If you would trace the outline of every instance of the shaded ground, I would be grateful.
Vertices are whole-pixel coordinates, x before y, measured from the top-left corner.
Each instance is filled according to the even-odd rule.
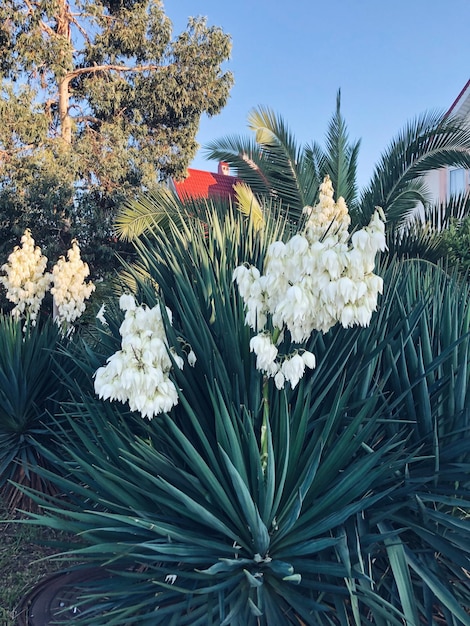
[[[15,626],[16,620],[16,607],[26,593],[43,577],[60,569],[65,564],[44,559],[48,556],[61,552],[59,544],[66,539],[65,535],[56,531],[22,524],[17,522],[7,521],[8,517],[5,511],[0,508],[0,626]]]

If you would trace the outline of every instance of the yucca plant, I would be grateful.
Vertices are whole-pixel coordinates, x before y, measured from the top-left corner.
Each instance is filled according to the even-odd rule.
[[[369,328],[362,330],[355,346],[356,355],[375,354],[379,357],[369,362],[359,393],[363,393],[363,381],[381,379],[383,392],[392,400],[383,415],[386,437],[407,436],[407,448],[417,451],[403,476],[403,487],[410,490],[404,499],[400,489],[391,496],[388,503],[375,508],[373,516],[375,529],[384,535],[385,558],[376,555],[375,571],[394,569],[393,585],[384,575],[380,592],[383,597],[399,597],[409,623],[450,624],[467,623],[469,598],[468,565],[470,439],[468,372],[469,308],[469,285],[444,266],[414,260],[392,263],[384,276],[386,289],[378,315],[373,318]],[[467,608],[467,614],[457,611],[456,600]],[[393,541],[385,540],[387,533],[393,534]],[[448,594],[449,587],[454,593],[454,599]]]
[[[55,414],[63,397],[58,375],[60,358],[55,352],[59,345],[68,342],[62,336],[58,326],[46,318],[36,326],[29,325],[6,314],[1,314],[0,319],[0,493],[5,506],[11,510],[17,507],[24,508],[28,506],[27,498],[10,481],[23,485],[29,485],[42,491],[49,489],[49,483],[38,475],[37,469],[46,463],[39,446],[52,439],[49,429],[52,424],[51,416]]]
[[[164,315],[169,345],[177,347],[173,360],[192,350],[198,356],[194,367],[173,368],[172,379],[178,389],[178,404],[170,411],[146,421],[124,404],[99,400],[90,388],[69,383],[73,399],[63,406],[66,425],[57,424],[57,451],[42,448],[53,469],[41,473],[69,497],[47,499],[30,491],[45,512],[31,517],[32,522],[79,533],[87,545],[71,551],[79,564],[101,566],[104,574],[86,593],[76,622],[95,625],[140,624],[239,626],[334,625],[417,626],[421,624],[463,626],[469,623],[470,508],[467,370],[468,294],[442,272],[427,271],[399,264],[387,269],[386,288],[380,308],[369,329],[333,329],[327,335],[315,334],[306,346],[317,355],[318,366],[294,388],[279,389],[256,370],[243,304],[232,281],[233,268],[244,262],[262,264],[269,242],[282,236],[283,222],[267,223],[266,230],[254,232],[243,216],[228,209],[224,218],[209,205],[203,220],[170,220],[164,231],[156,226],[135,244],[141,266],[131,268],[139,301],[153,306],[161,297],[173,313],[173,323]],[[84,346],[81,368],[90,378],[119,345],[118,329],[123,313],[109,310],[107,326],[100,328],[106,343]],[[445,310],[449,313],[444,325],[436,322]],[[426,390],[428,384],[429,401],[420,409]],[[459,438],[456,452],[449,444]]]

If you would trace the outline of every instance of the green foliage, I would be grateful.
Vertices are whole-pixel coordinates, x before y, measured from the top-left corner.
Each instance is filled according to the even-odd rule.
[[[51,488],[48,481],[41,478],[37,472],[38,468],[47,464],[40,450],[41,444],[49,448],[52,440],[50,429],[55,423],[54,417],[58,412],[59,404],[64,398],[66,391],[59,383],[60,359],[53,359],[53,353],[64,341],[57,325],[47,320],[34,327],[30,326],[23,327],[23,322],[17,321],[6,315],[0,315],[0,493],[5,505],[12,510],[19,506],[28,506],[28,500],[9,481],[24,485],[29,485],[46,492]]]
[[[148,230],[153,225],[157,224],[164,229],[168,229],[169,216],[172,216],[173,220],[179,215],[181,206],[176,195],[169,189],[165,187],[160,187],[152,193],[143,194],[137,198],[130,201],[123,205],[116,218],[116,232],[119,237],[125,240],[132,240],[138,237]]]
[[[329,175],[334,184],[336,197],[343,197],[347,205],[352,208],[356,206],[358,193],[357,184],[357,162],[360,146],[360,140],[350,143],[346,123],[341,113],[341,95],[338,91],[336,105],[336,110],[327,128],[325,151],[316,143],[306,149],[307,154],[320,155],[316,169],[320,175],[322,181],[325,175]]]
[[[92,374],[118,346],[122,312],[111,308],[99,342],[83,344],[79,366],[87,383],[67,378],[73,398],[64,408],[68,422],[57,429],[57,449],[40,448],[46,457],[68,471],[42,471],[69,499],[34,496],[46,508],[31,521],[81,534],[87,545],[71,551],[79,562],[97,564],[115,576],[92,583],[93,609],[84,612],[76,623],[104,624],[262,625],[361,626],[367,623],[389,626],[445,623],[449,626],[469,624],[470,508],[470,460],[468,371],[469,289],[436,266],[415,262],[390,264],[385,274],[386,293],[369,329],[333,329],[326,335],[314,335],[307,347],[317,354],[318,367],[294,389],[279,391],[256,372],[241,301],[232,283],[233,268],[244,261],[261,267],[268,243],[283,236],[285,222],[268,218],[267,230],[256,232],[237,211],[207,206],[205,212],[169,217],[164,229],[153,223],[145,237],[135,240],[139,263],[128,271],[133,275],[139,300],[155,305],[155,283],[173,314],[173,326],[167,325],[168,341],[183,355],[190,345],[198,357],[195,367],[174,368],[180,401],[170,414],[145,421],[121,404],[98,401],[91,388]],[[267,464],[261,465],[261,425],[267,416]]]
[[[453,218],[449,227],[442,233],[442,243],[452,263],[457,263],[465,273],[470,269],[470,217],[468,214],[464,219],[460,220]]]
[[[389,221],[400,225],[409,215],[419,202],[428,207],[428,191],[421,177],[427,172],[449,166],[469,167],[470,130],[463,120],[433,112],[429,112],[414,119],[394,138],[381,157],[376,167],[369,185],[363,192],[360,203],[363,221],[364,221],[376,205],[383,207]]]
[[[390,254],[405,257],[420,257],[435,262],[441,259],[449,259],[453,265],[458,265],[464,273],[466,269],[465,228],[460,231],[469,213],[470,203],[470,196],[466,194],[459,194],[448,199],[432,205],[427,204],[420,207],[419,213],[410,217],[397,228],[390,229],[388,244]],[[456,246],[452,245],[455,239]]]
[[[9,248],[11,231],[17,235],[28,227],[35,231],[37,241],[44,249],[64,252],[69,238],[77,238],[92,270],[108,268],[114,246],[112,226],[117,206],[139,188],[154,189],[159,182],[171,176],[182,177],[197,148],[195,137],[202,114],[216,115],[226,103],[233,77],[221,67],[230,56],[231,40],[220,28],[208,26],[204,18],[190,18],[186,30],[172,39],[171,23],[158,0],[119,2],[79,0],[71,8],[65,0],[49,0],[32,4],[21,0],[5,0],[0,8],[0,128],[0,222],[4,225],[0,237],[0,244]]]

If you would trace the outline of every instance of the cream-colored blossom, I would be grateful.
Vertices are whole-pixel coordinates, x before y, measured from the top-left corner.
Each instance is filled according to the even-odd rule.
[[[303,211],[308,217],[306,228],[312,235],[319,238],[328,232],[347,231],[350,224],[350,219],[347,207],[344,198],[340,197],[335,203],[334,198],[334,189],[330,178],[327,174],[320,186],[318,204],[313,207],[305,207]]]
[[[290,382],[292,388],[296,388],[295,387],[303,376],[305,369],[305,362],[300,355],[297,353],[292,356],[284,360],[281,366],[281,370],[286,380]]]
[[[275,374],[274,378],[274,382],[276,386],[277,389],[280,390],[284,388],[285,382],[285,377],[282,371],[280,370]]]
[[[327,176],[321,185],[319,203],[314,207],[306,207],[307,221],[304,232],[295,235],[285,243],[277,241],[269,245],[262,274],[257,268],[242,266],[235,269],[233,276],[245,305],[246,323],[258,333],[249,346],[257,354],[257,368],[265,374],[274,377],[276,386],[281,389],[287,379],[293,388],[303,374],[306,366],[312,369],[315,365],[314,355],[306,352],[304,361],[298,353],[281,361],[279,356],[268,350],[267,333],[264,329],[269,319],[277,332],[289,331],[292,341],[301,344],[315,331],[327,332],[334,324],[341,323],[344,327],[369,324],[371,316],[377,305],[377,295],[382,292],[382,279],[373,273],[376,253],[385,249],[385,230],[382,211],[377,207],[368,226],[357,231],[350,237],[348,230],[350,222],[346,204],[342,198],[335,202],[331,181]]]
[[[69,327],[84,311],[86,307],[85,300],[89,298],[95,287],[92,282],[85,282],[86,277],[89,275],[89,269],[87,264],[82,261],[80,254],[80,249],[76,240],[72,240],[72,248],[67,251],[67,260],[63,256],[59,258],[52,271],[53,287],[50,289],[54,299],[55,311],[54,319],[58,325]]]
[[[311,369],[314,369],[316,365],[316,358],[314,354],[306,350],[305,349],[301,355],[301,357],[305,364],[305,366]]]
[[[16,246],[8,258],[8,262],[1,267],[5,275],[0,277],[0,281],[7,291],[6,296],[9,301],[15,304],[12,310],[12,316],[19,317],[27,315],[34,325],[42,302],[42,301],[50,285],[51,275],[46,272],[47,258],[42,253],[40,247],[36,246],[29,229],[27,229],[21,239],[21,246]]]
[[[134,298],[131,294],[125,293],[123,293],[120,297],[119,301],[119,305],[121,309],[121,310],[125,311],[130,310],[134,310],[137,306]]]
[[[145,305],[137,306],[133,296],[126,294],[120,297],[120,308],[125,311],[125,317],[120,327],[121,341],[121,349],[108,358],[106,365],[95,371],[94,390],[100,398],[127,403],[132,411],[140,412],[142,416],[151,419],[160,413],[169,411],[178,401],[177,389],[169,377],[173,364],[182,369],[184,364],[183,359],[168,344],[160,305],[150,308]],[[166,307],[166,314],[171,324],[171,311]],[[193,366],[196,359],[191,358]]]
[[[193,350],[190,350],[190,351],[187,356],[188,364],[192,367],[194,367],[196,363],[197,359],[197,358]]]
[[[279,369],[279,366],[275,363],[278,352],[277,347],[273,344],[271,336],[266,333],[262,333],[253,337],[250,341],[250,350],[256,354],[257,358],[256,366],[258,370],[265,372],[269,376],[274,376]]]

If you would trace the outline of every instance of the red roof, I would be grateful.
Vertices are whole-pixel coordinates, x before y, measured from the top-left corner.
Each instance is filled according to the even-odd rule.
[[[233,185],[238,181],[237,177],[226,174],[218,173],[214,173],[196,169],[188,168],[187,173],[187,178],[181,182],[173,181],[176,192],[181,200],[192,198],[225,198],[234,197]]]

